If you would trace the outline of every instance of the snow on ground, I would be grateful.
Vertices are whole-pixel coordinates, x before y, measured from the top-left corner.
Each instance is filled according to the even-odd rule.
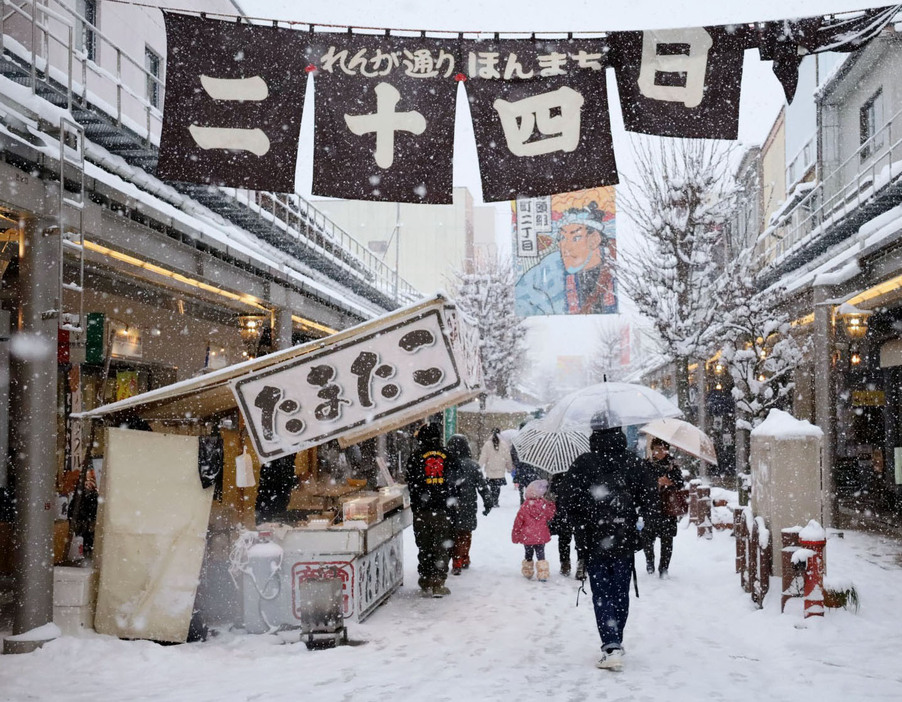
[[[525,580],[519,573],[521,548],[510,543],[510,530],[519,501],[512,484],[502,491],[502,506],[482,520],[474,536],[471,568],[458,577],[448,577],[452,595],[443,599],[420,599],[416,585],[416,553],[411,529],[405,531],[405,585],[363,624],[349,624],[350,640],[364,644],[310,652],[301,644],[283,644],[274,636],[225,632],[203,643],[172,646],[100,636],[63,637],[30,654],[0,656],[0,701],[63,700],[67,702],[289,700],[359,701],[406,699],[430,701],[545,700],[584,702],[598,700],[816,700],[821,701],[902,700],[902,669],[897,662],[902,643],[899,609],[902,543],[851,530],[827,543],[829,581],[854,583],[860,593],[861,611],[829,610],[824,618],[803,619],[800,600],[791,600],[780,615],[778,581],[774,579],[763,610],[756,609],[734,573],[734,542],[728,532],[716,532],[711,540],[697,539],[694,528],[679,529],[669,581],[647,575],[638,554],[640,599],[633,598],[625,638],[627,655],[622,673],[595,669],[599,643],[589,597],[582,594],[576,607],[578,582],[558,575],[556,536],[548,551],[553,577],[546,583]]]

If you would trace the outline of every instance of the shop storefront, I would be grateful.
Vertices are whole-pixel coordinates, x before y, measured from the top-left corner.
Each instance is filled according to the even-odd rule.
[[[365,618],[400,585],[403,572],[402,530],[412,523],[406,489],[395,481],[406,454],[405,428],[434,413],[478,396],[481,382],[474,332],[450,302],[439,296],[334,335],[75,415],[85,431],[102,432],[100,482],[94,562],[97,580],[96,614],[91,620],[96,631],[126,638],[185,641],[194,609],[206,610],[212,619],[231,614],[233,622],[255,633],[299,626],[304,615],[304,585],[310,580],[335,578],[341,582],[342,616],[351,621]],[[215,462],[221,462],[221,486],[203,476]],[[280,483],[273,470],[288,478]]]

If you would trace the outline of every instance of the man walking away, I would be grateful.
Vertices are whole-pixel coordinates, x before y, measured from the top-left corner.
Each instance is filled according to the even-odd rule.
[[[596,665],[601,668],[620,670],[623,662],[623,634],[629,611],[629,594],[630,580],[634,573],[634,553],[641,548],[640,534],[636,527],[639,509],[645,516],[656,513],[658,506],[656,486],[646,463],[628,451],[626,438],[619,428],[607,428],[605,417],[595,417],[591,425],[590,451],[577,457],[568,472],[561,497],[582,551],[592,592],[593,606],[602,646],[602,656]]]

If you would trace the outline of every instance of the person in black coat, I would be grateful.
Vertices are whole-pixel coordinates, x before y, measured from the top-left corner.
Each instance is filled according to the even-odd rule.
[[[558,538],[558,546],[560,566],[560,573],[565,576],[569,576],[571,569],[571,550],[570,546],[574,533],[572,525],[567,514],[566,508],[559,496],[565,490],[564,483],[566,479],[567,473],[558,473],[551,477],[549,490],[551,498],[556,502],[557,507],[554,518],[549,523],[549,528],[552,534],[556,534]],[[577,549],[577,559],[581,560],[578,547]]]
[[[639,514],[654,515],[659,507],[656,486],[647,463],[628,451],[626,438],[619,428],[607,428],[602,417],[593,422],[589,451],[577,457],[569,469],[560,498],[576,533],[593,595],[593,606],[602,646],[602,656],[597,665],[603,668],[619,669],[622,665],[624,628],[628,617],[630,580],[634,572],[634,553],[642,547],[637,524]]]
[[[298,484],[295,468],[295,453],[274,459],[261,465],[259,481],[255,504],[255,519],[258,524],[286,518],[292,490]]]
[[[414,536],[418,551],[418,583],[423,596],[442,597],[451,593],[445,585],[454,533],[452,519],[458,500],[452,478],[459,472],[457,459],[448,453],[442,443],[442,427],[437,423],[428,423],[419,428],[416,435],[417,447],[408,460],[406,467],[406,480],[410,496]]]
[[[453,514],[454,544],[451,551],[452,559],[452,575],[460,575],[463,569],[469,568],[470,564],[469,552],[472,539],[472,533],[477,527],[478,492],[483,504],[483,515],[488,515],[494,504],[494,499],[489,485],[482,473],[479,465],[472,457],[468,441],[464,435],[454,434],[448,441],[447,448],[449,455],[456,459],[458,470],[452,478],[458,501],[456,510]]]
[[[660,539],[661,545],[658,569],[660,578],[667,578],[673,547],[673,540],[677,533],[678,517],[665,513],[666,506],[685,485],[681,471],[672,458],[669,444],[655,436],[651,441],[650,446],[652,459],[650,463],[657,485],[659,497],[659,510],[656,515],[648,517],[643,516],[644,526],[642,533],[643,541],[643,548],[647,564],[647,572],[652,575],[655,571],[655,558],[654,547],[656,539]]]

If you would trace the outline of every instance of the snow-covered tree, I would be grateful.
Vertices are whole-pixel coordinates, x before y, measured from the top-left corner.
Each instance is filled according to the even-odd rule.
[[[501,397],[510,397],[517,382],[524,353],[526,327],[522,319],[515,314],[514,303],[515,272],[510,259],[476,263],[474,272],[469,273],[458,271],[454,273],[455,300],[460,310],[475,320],[478,326],[480,335],[480,355],[486,388],[491,393]]]
[[[775,287],[758,293],[745,265],[748,254],[739,257],[733,268],[734,272],[725,277],[730,279],[730,309],[726,312],[722,326],[724,341],[721,348],[721,361],[728,369],[733,381],[732,394],[736,404],[737,429],[750,430],[762,422],[772,408],[785,408],[790,401],[794,384],[794,372],[802,363],[809,349],[809,340],[802,344],[791,334],[791,315],[785,304],[786,297],[784,288]]]
[[[642,238],[634,251],[622,250],[620,273],[621,285],[641,313],[650,319],[662,344],[662,351],[674,361],[678,405],[685,411],[689,410],[689,363],[712,350],[722,312],[719,308],[717,291],[718,267],[715,251],[721,244],[723,224],[728,213],[733,180],[730,174],[730,146],[720,142],[680,139],[666,139],[653,142],[635,139],[634,146],[638,176],[629,180],[620,200],[624,211],[636,225]]]
[[[589,376],[592,382],[600,382],[606,379],[610,381],[618,381],[624,378],[629,368],[621,364],[623,337],[624,330],[629,331],[628,325],[618,324],[609,324],[607,320],[600,322],[597,328],[596,342],[589,360],[588,369]]]

